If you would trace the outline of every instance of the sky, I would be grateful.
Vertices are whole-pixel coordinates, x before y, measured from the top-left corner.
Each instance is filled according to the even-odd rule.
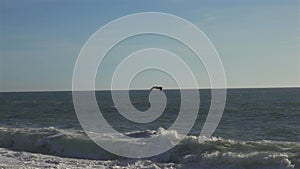
[[[37,0],[0,0],[0,91],[28,91],[71,90],[73,71],[78,54],[85,43],[93,33],[106,24],[120,17],[139,12],[160,12],[172,14],[183,18],[191,22],[203,31],[214,45],[220,56],[226,75],[227,87],[232,88],[279,87],[300,87],[300,0],[281,1],[277,0],[226,0],[222,1],[198,0],[155,0],[151,1],[141,0],[129,0],[125,1],[109,0],[97,1],[45,0],[41,1]],[[177,42],[162,36],[149,35],[147,36],[131,38],[119,44],[108,54],[104,63],[99,66],[96,82],[96,89],[109,89],[112,73],[117,65],[123,58],[136,50],[159,45],[169,48],[175,48],[180,56],[187,62],[193,71],[201,88],[209,87],[209,80],[205,68],[189,59],[190,52],[185,49]],[[155,70],[150,70],[138,74],[131,84],[131,88],[136,89],[148,88],[155,84],[161,84],[169,88],[176,88],[175,80],[163,73]],[[120,31],[126,29],[124,26]]]

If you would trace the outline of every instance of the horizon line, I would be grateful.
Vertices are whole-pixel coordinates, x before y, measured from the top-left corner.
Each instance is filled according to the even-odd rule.
[[[218,88],[211,88],[207,87],[201,88],[181,88],[183,89],[175,88],[166,88],[162,90],[202,90],[221,89],[275,89],[294,88],[300,88],[300,86],[256,86],[258,87],[253,86],[249,86],[247,87],[236,87]],[[74,90],[66,89],[60,89],[58,90],[16,90],[0,91],[0,93],[15,93],[36,92],[71,92]],[[123,89],[119,89],[113,90],[113,91],[140,91],[151,90],[148,88],[138,88],[134,89],[129,89],[131,90]],[[79,92],[82,91],[112,91],[112,90],[108,89],[98,89],[94,90],[75,90]]]

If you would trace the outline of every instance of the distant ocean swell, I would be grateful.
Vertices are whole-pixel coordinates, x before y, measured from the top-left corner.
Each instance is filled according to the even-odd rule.
[[[279,142],[263,140],[259,141],[239,141],[213,137],[204,139],[201,143],[197,136],[187,136],[179,145],[167,152],[157,156],[147,159],[155,162],[164,163],[194,164],[198,166],[210,166],[210,168],[217,168],[222,165],[222,168],[249,168],[300,168],[300,144],[297,142]],[[0,127],[0,147],[4,147],[13,150],[47,154],[63,157],[81,158],[103,160],[112,160],[125,159],[109,153],[101,149],[94,143],[80,130],[74,130],[58,129],[53,127],[47,128],[12,128]],[[133,137],[151,137],[154,133],[161,134],[164,139],[171,141],[171,137],[176,137],[176,132],[167,133],[161,128],[156,131],[137,131],[126,134]]]

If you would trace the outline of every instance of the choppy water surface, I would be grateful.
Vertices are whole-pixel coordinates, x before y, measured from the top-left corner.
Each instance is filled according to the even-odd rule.
[[[130,168],[158,168],[162,167],[171,168],[300,168],[300,88],[287,88],[285,89],[231,89],[227,91],[226,107],[220,124],[212,137],[199,142],[198,137],[210,106],[210,90],[200,90],[201,102],[197,120],[189,135],[178,145],[166,153],[146,159],[130,159],[122,158],[104,151],[89,139],[82,130],[73,107],[71,92],[34,92],[12,93],[0,93],[0,163],[0,167],[48,167],[96,167],[112,168],[116,166]],[[113,128],[124,134],[133,137],[150,137],[158,135],[167,140],[171,137],[176,137],[176,132],[167,132],[166,129],[170,127],[177,117],[180,106],[180,91],[174,90],[164,90],[168,100],[166,108],[163,114],[153,122],[145,124],[139,124],[128,120],[118,113],[112,100],[110,91],[97,91],[96,93],[99,107],[105,118]],[[146,111],[150,105],[148,101],[149,91],[130,91],[130,96],[132,103],[139,111]]]

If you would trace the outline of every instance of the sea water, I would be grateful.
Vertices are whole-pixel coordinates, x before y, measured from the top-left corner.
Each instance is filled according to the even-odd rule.
[[[87,168],[212,168],[300,168],[300,88],[275,88],[273,89],[228,89],[225,109],[219,125],[212,137],[199,139],[199,136],[210,107],[211,90],[200,90],[200,106],[190,109],[199,109],[196,121],[189,133],[180,143],[170,150],[162,154],[148,158],[136,159],[124,158],[108,152],[102,149],[90,139],[82,129],[75,113],[72,98],[72,92],[22,92],[0,93],[0,168]],[[180,109],[181,99],[179,90],[162,90],[168,99],[166,107],[162,115],[154,121],[149,123],[135,123],[120,115],[112,99],[110,91],[96,91],[96,96],[99,108],[107,122],[117,131],[128,136],[136,138],[147,138],[159,135],[166,140],[176,136],[176,132],[167,130],[175,121]],[[146,111],[150,106],[148,98],[149,90],[129,90],[131,102],[137,110]]]

